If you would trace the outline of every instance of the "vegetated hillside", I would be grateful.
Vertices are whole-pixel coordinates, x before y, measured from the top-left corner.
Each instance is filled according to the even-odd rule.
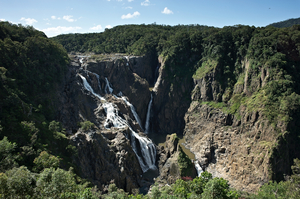
[[[298,18],[294,18],[286,20],[283,21],[270,24],[270,26],[273,26],[278,28],[291,27],[294,25],[300,25],[300,17]]]
[[[209,28],[206,26],[194,25],[184,26],[186,25],[178,26],[164,26],[152,24],[153,25],[127,25],[114,27],[113,29],[107,29],[102,33],[73,34],[59,35],[55,37],[50,38],[62,44],[68,52],[74,51],[75,52],[84,52],[107,53],[125,53],[137,55],[141,55],[147,53],[155,51],[156,53],[156,47],[162,46],[170,36],[177,32],[185,31],[189,32],[190,29],[192,32],[201,30]]]
[[[248,146],[245,150],[236,148],[237,152],[230,152],[228,143],[223,142],[225,138],[218,141],[213,138],[208,152],[193,149],[205,167],[209,168],[214,162],[219,160],[218,156],[226,158],[230,156],[237,166],[236,170],[228,168],[234,178],[239,179],[233,176],[241,176],[250,180],[237,180],[236,185],[253,190],[270,179],[282,180],[284,175],[290,175],[293,159],[300,156],[300,150],[298,144],[299,126],[296,122],[299,118],[300,93],[299,86],[299,74],[300,58],[299,54],[300,42],[300,26],[279,29],[271,26],[260,28],[239,25],[230,27],[218,28],[193,25],[171,27],[155,25],[131,25],[115,27],[102,33],[81,35],[74,34],[58,36],[54,39],[62,43],[71,38],[91,38],[82,43],[83,50],[91,51],[98,48],[100,53],[122,52],[141,55],[150,51],[160,59],[160,81],[154,90],[155,94],[153,108],[154,113],[153,128],[155,132],[182,134],[184,130],[186,135],[192,137],[200,133],[201,122],[206,118],[212,121],[212,130],[215,124],[220,124],[220,131],[224,132],[231,136],[231,132],[240,132],[243,140],[236,146]],[[90,49],[86,47],[99,37],[104,41]],[[241,157],[249,157],[249,162],[253,167],[249,168],[243,163]],[[196,110],[208,107],[206,116]],[[201,107],[188,113],[192,100],[194,107]],[[215,174],[222,175],[220,168],[214,168]],[[70,51],[75,50],[77,45],[69,47]],[[242,175],[238,174],[240,170],[247,171]],[[225,148],[218,148],[222,143]],[[192,119],[184,121],[184,117]],[[187,131],[192,128],[191,134]],[[131,40],[127,39],[132,35]]]
[[[62,190],[71,192],[80,188],[76,184],[73,172],[60,169],[58,167],[69,169],[70,165],[70,157],[74,152],[65,134],[64,130],[59,123],[54,120],[56,112],[57,102],[57,98],[56,94],[64,80],[69,60],[66,50],[59,44],[47,38],[44,33],[36,30],[31,26],[26,27],[19,25],[14,25],[7,22],[0,22],[0,185],[0,198],[14,198],[37,197],[43,198],[60,194]]]
[[[191,145],[191,137],[196,143],[200,133],[205,133],[207,140],[200,140],[207,148],[192,149],[203,167],[221,175],[221,170],[230,172],[229,183],[236,181],[240,188],[247,190],[247,185],[252,191],[269,180],[283,180],[283,175],[290,175],[294,157],[299,157],[299,124],[300,92],[299,88],[300,46],[300,26],[279,29],[270,26],[263,28],[240,26],[217,28],[194,25],[181,26],[137,25],[120,26],[97,34],[77,34],[61,35],[50,40],[42,33],[31,28],[0,22],[0,52],[1,74],[0,91],[1,149],[0,197],[7,198],[16,196],[69,198],[92,197],[92,190],[83,185],[77,184],[80,180],[70,171],[65,171],[56,167],[68,168],[71,154],[76,154],[74,147],[70,146],[65,132],[59,123],[54,121],[57,103],[55,97],[67,71],[68,58],[65,50],[53,40],[60,42],[69,52],[73,51],[107,53],[120,52],[137,55],[150,54],[159,60],[160,67],[158,80],[153,90],[153,131],[161,133],[184,133]],[[228,182],[218,178],[213,181],[208,173],[192,182],[177,181],[170,189],[165,186],[162,190],[157,186],[149,197],[157,197],[171,195],[184,198],[190,196],[208,198],[217,197],[209,195],[217,190],[221,190],[220,197],[236,198],[235,193],[229,191]],[[299,162],[295,163],[293,180],[285,183],[272,183],[264,186],[256,197],[261,198],[271,195],[294,198],[299,194],[296,189],[299,184]],[[108,197],[127,196],[111,184]],[[239,145],[228,146],[237,140],[242,140]],[[212,126],[205,126],[207,120]],[[212,165],[223,166],[213,168]],[[230,158],[231,162],[223,161]],[[171,168],[168,174],[172,175]]]
[[[48,128],[49,124],[54,118],[55,110],[56,90],[63,81],[69,59],[65,49],[59,44],[54,42],[46,37],[44,33],[36,30],[32,27],[25,27],[18,25],[13,25],[7,22],[0,22],[0,60],[1,66],[0,103],[1,137],[6,136],[10,141],[18,143],[18,153],[22,154],[22,163],[31,168],[33,164],[32,160],[43,150],[50,150],[54,152],[57,146],[53,145],[54,139],[53,131]]]

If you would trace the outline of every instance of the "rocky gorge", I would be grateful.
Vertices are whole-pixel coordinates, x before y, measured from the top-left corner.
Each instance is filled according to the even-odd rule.
[[[260,111],[251,112],[246,111],[246,107],[240,106],[239,115],[226,112],[221,108],[217,108],[201,101],[219,100],[215,97],[221,95],[217,84],[214,79],[217,69],[208,74],[201,79],[186,79],[180,83],[180,87],[169,88],[175,83],[167,80],[163,57],[158,58],[156,62],[146,56],[141,57],[120,55],[113,56],[103,61],[97,61],[87,56],[80,57],[75,55],[69,70],[70,71],[61,102],[61,107],[58,116],[70,134],[74,134],[70,140],[77,149],[78,153],[74,158],[74,162],[80,169],[81,175],[104,189],[103,185],[113,182],[119,187],[129,192],[140,187],[149,187],[153,182],[153,177],[157,177],[157,181],[163,183],[174,183],[181,175],[181,170],[178,164],[179,146],[175,138],[167,136],[164,146],[156,146],[157,154],[155,158],[159,174],[153,175],[149,180],[142,177],[143,171],[140,164],[138,153],[142,156],[141,152],[135,153],[132,146],[131,128],[142,136],[146,136],[143,132],[146,121],[150,96],[153,95],[153,103],[151,108],[150,133],[153,137],[175,133],[184,135],[185,141],[180,147],[185,147],[195,154],[195,160],[199,162],[203,170],[209,171],[215,176],[229,180],[230,185],[235,188],[252,192],[273,177],[272,173],[289,173],[288,167],[271,155],[276,138],[269,135],[275,128],[263,117]],[[92,92],[84,88],[82,80],[78,74],[84,75],[94,91],[116,106],[119,115],[130,124],[125,129],[113,128],[107,128],[107,114],[101,105],[103,101],[98,99]],[[96,125],[92,128],[85,132],[81,129],[75,131],[77,124],[82,121],[89,121]],[[132,104],[141,120],[136,119],[126,101],[120,99],[124,94]],[[246,93],[246,89],[242,89],[237,85],[233,93]],[[157,80],[151,92],[148,85],[154,84],[155,78]],[[276,167],[271,166],[272,161],[277,161]],[[157,68],[159,72],[157,78],[154,74]],[[190,98],[185,98],[186,93],[191,93]],[[248,81],[246,75],[244,83],[246,85]],[[112,86],[114,91],[107,92]],[[195,168],[193,176],[197,175]],[[261,82],[265,81],[262,76]],[[286,154],[288,158],[288,150]]]
[[[123,136],[105,137],[106,132],[113,134],[106,124],[107,114],[103,109],[101,99],[95,101],[87,89],[83,89],[82,80],[76,74],[84,76],[92,87],[94,93],[115,104],[121,118],[126,120],[132,130],[146,139],[151,138],[156,144],[156,158],[155,165],[159,172],[148,179],[139,177],[143,172],[141,161],[139,161],[139,153],[134,151],[137,160],[141,167],[133,171],[125,170],[124,176],[131,174],[130,183],[124,182],[124,178],[116,184],[127,191],[142,186],[141,182],[153,183],[152,177],[161,184],[172,183],[187,174],[180,163],[186,150],[192,160],[186,160],[190,171],[189,175],[194,178],[202,170],[212,173],[214,177],[221,177],[227,180],[232,187],[249,192],[255,192],[264,184],[271,180],[281,181],[291,174],[291,167],[295,158],[300,158],[299,138],[298,134],[300,126],[296,122],[299,117],[300,98],[298,85],[299,81],[299,27],[295,26],[288,29],[260,28],[239,25],[232,27],[217,28],[202,26],[176,26],[177,34],[171,34],[168,27],[154,25],[144,26],[120,26],[99,35],[63,35],[55,38],[71,51],[80,47],[91,55],[83,57],[73,52],[71,65],[69,69],[72,73],[66,85],[57,117],[72,136],[78,132],[77,122],[90,121],[97,127],[108,143],[121,143],[114,140]],[[145,35],[128,41],[129,36],[135,35],[137,29]],[[85,44],[78,46],[75,39],[70,46],[71,38],[85,39]],[[138,119],[124,100],[120,100],[122,95],[135,109]],[[114,167],[120,172],[122,168],[127,168],[126,163]],[[98,45],[91,45],[101,37],[104,41]],[[124,130],[118,129],[117,132],[127,135]],[[125,136],[127,142],[131,144],[130,136]],[[106,92],[109,86],[113,88],[113,92]],[[76,160],[78,168],[84,167]],[[113,38],[118,39],[119,43],[113,42]],[[98,174],[92,178],[98,180]],[[120,156],[114,155],[116,161]],[[94,48],[98,54],[92,53]],[[110,183],[107,179],[103,184]],[[110,150],[115,150],[110,144]],[[118,149],[113,154],[122,151]],[[128,149],[128,155],[133,152]],[[125,188],[129,183],[131,188]]]
[[[154,24],[117,26],[102,33],[70,34],[49,38],[41,31],[7,22],[0,22],[0,99],[0,157],[0,198],[45,198],[49,197],[62,198],[81,198],[86,196],[115,198],[119,196],[155,198],[160,197],[208,197],[222,189],[223,198],[253,198],[279,194],[291,198],[298,198],[300,155],[299,138],[300,126],[298,122],[300,116],[300,55],[300,25],[282,29],[271,27],[258,28],[241,25],[219,28],[196,25],[179,25],[174,27]],[[21,181],[25,183],[17,189],[11,186],[13,181],[19,186]],[[217,188],[211,187],[216,183],[223,186]]]

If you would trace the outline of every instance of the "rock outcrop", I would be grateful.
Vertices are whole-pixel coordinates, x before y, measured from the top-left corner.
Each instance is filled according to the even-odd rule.
[[[198,101],[193,101],[185,117],[186,125],[184,133],[187,147],[194,153],[202,168],[211,173],[216,177],[222,177],[230,182],[231,186],[241,190],[250,191],[255,191],[264,183],[268,182],[271,177],[269,173],[270,167],[270,158],[271,148],[275,138],[271,136],[273,129],[263,117],[256,112],[251,114],[244,113],[239,121],[234,116],[225,113],[220,110],[212,108],[205,104],[201,105]]]
[[[281,137],[275,132],[287,132],[287,126],[285,122],[280,121],[275,125],[270,122],[263,113],[262,108],[252,109],[248,108],[240,101],[249,97],[256,91],[264,86],[268,80],[269,74],[268,69],[261,68],[261,75],[256,79],[257,74],[250,71],[249,66],[249,61],[243,61],[244,74],[236,83],[233,89],[221,88],[220,84],[217,80],[218,66],[213,70],[200,79],[194,79],[195,86],[191,96],[192,102],[185,116],[185,123],[184,136],[186,140],[186,146],[193,152],[203,168],[214,176],[226,178],[233,187],[238,189],[253,192],[257,190],[260,186],[272,179],[283,180],[283,174],[290,174],[291,156],[297,155],[292,150],[295,146],[289,141],[292,134],[287,134]],[[229,106],[235,106],[237,112],[230,114]],[[228,100],[235,94],[236,98],[230,101]],[[282,162],[286,162],[285,166]]]
[[[183,130],[185,125],[184,120],[184,115],[188,108],[190,103],[190,93],[193,87],[192,81],[189,77],[177,78],[177,77],[172,80],[168,76],[163,58],[159,56],[159,64],[160,66],[159,71],[159,75],[153,90],[154,94],[153,101],[153,111],[155,116],[156,116],[153,120],[154,131],[159,133],[166,134],[170,134],[174,133],[181,134]]]
[[[135,154],[131,147],[130,142],[126,137],[130,134],[129,129],[120,130],[116,129],[115,131],[103,131],[91,130],[87,132],[84,132],[80,130],[73,136],[71,138],[73,145],[76,146],[78,153],[75,157],[75,163],[80,168],[82,177],[88,179],[94,184],[103,189],[105,185],[109,184],[113,182],[120,188],[124,189],[125,191],[130,192],[134,189],[140,187],[140,184],[142,172]]]
[[[185,175],[186,173],[190,174],[187,176],[194,178],[197,174],[195,168],[190,159],[187,158],[185,161],[189,161],[192,168],[188,168],[188,172],[182,168],[181,169],[180,160],[180,155],[187,156],[180,153],[184,153],[181,149],[180,147],[185,147],[179,145],[179,139],[176,134],[166,135],[166,141],[163,145],[159,146],[159,151],[160,157],[158,161],[158,163],[160,174],[156,180],[157,183],[162,184],[171,184],[175,183],[177,179],[181,179],[182,176],[186,177]]]
[[[147,56],[140,57],[130,56],[121,56],[123,57],[113,58],[102,61],[97,61],[89,60],[84,68],[99,75],[101,79],[107,78],[112,85],[114,89],[114,94],[121,92],[128,97],[130,102],[135,106],[136,110],[142,121],[144,125],[145,123],[147,111],[147,106],[150,100],[149,81],[153,80],[151,78],[156,66],[151,64]],[[101,87],[104,89],[105,82],[101,82]]]
[[[97,62],[84,58],[84,60],[75,56],[72,60],[71,64],[67,73],[62,91],[58,94],[60,103],[57,115],[58,119],[71,137],[69,142],[76,147],[77,154],[73,155],[74,164],[76,165],[81,177],[86,178],[101,189],[106,185],[113,182],[119,187],[130,193],[134,189],[150,184],[141,177],[143,173],[136,153],[131,146],[132,142],[131,130],[122,128],[121,129],[112,127],[107,120],[107,114],[105,108],[101,105],[105,102],[99,96],[105,97],[106,101],[112,104],[119,117],[125,120],[136,133],[141,133],[145,123],[147,108],[150,98],[149,83],[133,71],[132,67],[143,71],[138,64],[144,63],[145,57],[121,57],[107,61]],[[87,131],[83,131],[78,124],[85,121],[88,121],[94,124],[94,128]],[[141,126],[135,118],[131,109],[126,100],[131,102],[142,119]],[[85,88],[83,78],[86,79],[87,83],[92,87],[93,92]],[[111,94],[107,86],[109,81],[110,86],[114,89]],[[123,99],[115,96],[123,96]],[[139,141],[134,140],[135,143]]]

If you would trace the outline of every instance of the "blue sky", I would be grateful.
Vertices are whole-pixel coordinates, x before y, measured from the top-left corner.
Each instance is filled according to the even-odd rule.
[[[183,24],[198,24],[218,27],[229,26],[238,24],[260,26],[265,26],[271,23],[281,21],[292,18],[296,18],[300,17],[300,0],[199,0],[83,0],[0,0],[0,20],[25,25],[30,25],[37,29],[45,32],[48,38],[59,34],[74,33],[101,32],[106,28],[110,28],[118,25],[131,24],[150,24],[156,22],[156,24],[174,25]]]

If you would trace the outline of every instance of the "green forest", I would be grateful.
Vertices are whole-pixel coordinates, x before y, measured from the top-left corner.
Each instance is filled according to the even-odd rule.
[[[294,25],[300,25],[300,18],[294,18],[290,19],[283,21],[270,24],[270,25],[278,28],[291,27]]]
[[[249,111],[260,110],[276,130],[278,140],[285,139],[286,134],[291,134],[295,142],[299,141],[299,134],[300,126],[296,122],[300,117],[300,24],[287,28],[278,28],[271,26],[259,27],[239,25],[220,28],[196,25],[185,25],[171,26],[151,24],[147,25],[127,25],[106,29],[103,33],[73,34],[61,35],[48,39],[44,33],[29,26],[16,25],[8,22],[0,22],[0,198],[300,198],[300,161],[296,158],[291,169],[293,175],[285,176],[284,180],[274,174],[274,180],[262,186],[256,194],[248,193],[231,189],[227,180],[220,178],[213,178],[210,173],[204,172],[201,176],[194,179],[190,179],[183,176],[172,185],[161,187],[154,185],[150,193],[146,195],[139,194],[138,190],[134,193],[126,193],[113,184],[109,185],[107,193],[102,193],[87,180],[80,178],[76,168],[72,163],[71,156],[77,153],[75,147],[69,144],[67,133],[59,121],[55,120],[56,110],[58,101],[56,95],[60,89],[68,69],[69,61],[68,53],[77,52],[92,52],[96,54],[124,53],[132,55],[142,55],[149,54],[163,57],[165,61],[165,68],[171,81],[188,77],[193,78],[202,78],[217,68],[221,75],[216,78],[224,97],[224,101],[221,96],[214,101],[203,102],[239,117],[239,108],[242,104]],[[257,90],[251,83],[248,89],[249,95],[233,93],[233,89],[241,80],[244,74],[242,63],[246,58],[250,63],[248,74],[253,80],[258,79],[261,68],[268,68],[270,72],[267,84]],[[277,125],[279,123],[287,124],[287,132],[282,133]],[[295,148],[295,157],[300,157],[300,148]],[[273,156],[281,154],[274,151]],[[288,126],[292,121],[294,125]]]

